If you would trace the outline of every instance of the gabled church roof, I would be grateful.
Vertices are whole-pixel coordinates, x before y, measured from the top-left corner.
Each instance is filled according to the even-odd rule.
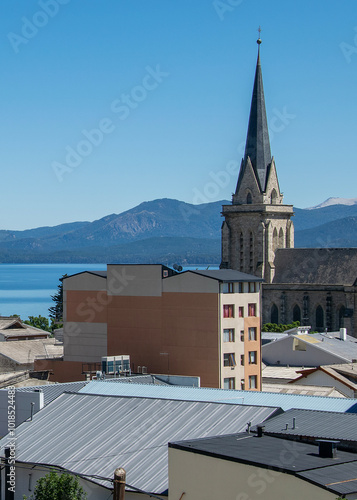
[[[282,284],[286,283],[298,285],[308,284],[357,286],[357,248],[291,248],[289,249],[277,249],[275,256],[275,273],[273,284]]]
[[[266,183],[272,158],[271,154],[268,127],[265,104],[262,75],[260,56],[260,48],[261,40],[258,38],[258,54],[253,91],[251,105],[249,121],[244,158],[239,176],[236,193],[238,192],[241,180],[249,157],[253,167],[261,192],[265,192]]]

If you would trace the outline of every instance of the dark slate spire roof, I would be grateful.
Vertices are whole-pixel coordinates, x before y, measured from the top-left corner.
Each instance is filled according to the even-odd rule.
[[[272,160],[270,146],[267,120],[264,95],[260,55],[260,47],[261,39],[258,40],[258,56],[254,83],[247,136],[244,160],[244,164],[246,164],[247,158],[249,156],[258,181],[260,185],[261,191],[265,190],[266,180],[269,166]]]

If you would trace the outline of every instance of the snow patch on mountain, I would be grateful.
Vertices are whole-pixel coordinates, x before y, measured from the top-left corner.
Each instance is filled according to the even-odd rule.
[[[312,207],[307,208],[306,210],[312,210],[326,207],[334,205],[346,205],[351,206],[357,204],[357,198],[348,199],[335,197],[331,197],[326,200],[320,204]]]

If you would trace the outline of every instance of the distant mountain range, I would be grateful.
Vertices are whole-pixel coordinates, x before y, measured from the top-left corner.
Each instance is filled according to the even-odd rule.
[[[308,208],[308,210],[314,210],[312,209],[322,208],[333,205],[339,205],[337,204],[344,205],[353,205],[357,204],[357,198],[350,199],[340,198],[330,197],[322,203],[313,207]]]
[[[43,227],[21,231],[0,230],[0,262],[5,263],[96,263],[112,263],[116,262],[129,263],[165,263],[171,265],[178,262],[182,265],[193,264],[218,264],[220,260],[220,230],[223,219],[220,214],[222,205],[231,203],[225,200],[199,205],[194,205],[171,199],[160,199],[142,203],[132,209],[119,214],[112,214],[93,222],[77,222],[50,227]],[[322,204],[312,209],[295,209],[295,247],[357,247],[357,200],[343,200],[331,205],[328,200]],[[329,200],[341,200],[335,198]]]

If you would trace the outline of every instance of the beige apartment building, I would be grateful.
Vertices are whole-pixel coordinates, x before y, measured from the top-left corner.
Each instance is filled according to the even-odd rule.
[[[163,265],[107,265],[107,271],[97,272],[85,272],[64,278],[64,360],[41,362],[53,371],[53,380],[66,381],[84,378],[85,366],[95,368],[103,356],[130,355],[132,372],[140,372],[144,366],[149,373],[162,373],[176,375],[200,376],[202,386],[209,387],[239,389],[257,389],[261,388],[260,278],[233,270],[197,270],[178,273]]]

